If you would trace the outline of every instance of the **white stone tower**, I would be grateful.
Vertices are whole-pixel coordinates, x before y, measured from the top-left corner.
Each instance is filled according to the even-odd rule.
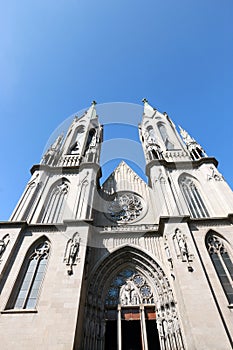
[[[2,349],[100,350],[193,350],[197,349],[230,350],[233,344],[233,282],[233,225],[233,193],[217,169],[217,161],[207,156],[201,146],[180,127],[180,136],[167,114],[158,112],[144,99],[144,111],[139,129],[140,138],[145,156],[148,184],[143,181],[128,164],[123,161],[100,187],[101,169],[99,163],[102,138],[102,129],[93,103],[83,116],[74,118],[65,136],[60,135],[45,153],[40,164],[32,167],[32,176],[9,221],[0,223],[0,324]]]

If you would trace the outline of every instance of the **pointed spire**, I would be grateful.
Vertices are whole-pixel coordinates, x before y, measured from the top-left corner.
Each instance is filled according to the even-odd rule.
[[[95,105],[98,103],[94,100],[93,100],[90,107],[89,108],[86,113],[86,117],[89,119],[95,119],[97,117]]]
[[[147,99],[145,98],[143,98],[142,101],[144,104],[144,114],[145,116],[153,118],[153,117],[156,113],[158,111],[149,104]]]
[[[196,153],[194,154],[198,156],[196,156],[193,158],[203,157],[207,156],[204,150],[201,146],[194,138],[189,135],[187,131],[186,131],[180,126],[179,125],[180,133],[180,134],[189,151],[192,152],[198,149],[199,150],[198,154]]]
[[[197,143],[194,138],[193,138],[189,135],[187,131],[186,131],[180,126],[179,125],[180,133],[180,134],[185,144],[188,146],[192,144],[196,144],[194,143],[198,144]]]

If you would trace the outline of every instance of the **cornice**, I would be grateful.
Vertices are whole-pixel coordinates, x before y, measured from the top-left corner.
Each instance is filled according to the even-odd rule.
[[[194,169],[199,167],[203,164],[214,164],[217,168],[218,162],[214,157],[204,157],[206,158],[201,158],[197,160],[181,161],[173,162],[169,162],[164,159],[154,160],[150,161],[146,166],[146,175],[149,176],[150,174],[150,169],[154,166],[163,166],[167,168],[168,169],[183,169],[185,170],[190,169]]]
[[[81,163],[81,165],[77,166],[71,166],[63,167],[55,166],[51,166],[43,164],[34,164],[30,170],[31,174],[32,174],[36,171],[43,171],[50,174],[79,174],[82,170],[87,169],[92,169],[97,172],[98,177],[101,177],[102,175],[100,165],[96,163]]]

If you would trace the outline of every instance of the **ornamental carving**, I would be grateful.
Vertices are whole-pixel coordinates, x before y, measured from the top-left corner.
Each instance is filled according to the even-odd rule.
[[[129,305],[133,306],[141,304],[154,304],[154,299],[153,294],[151,288],[147,283],[145,277],[133,270],[129,269],[125,269],[116,276],[112,282],[109,288],[105,301],[105,306],[115,306],[119,304],[125,306],[129,306]]]
[[[44,241],[38,245],[36,247],[30,257],[30,259],[34,259],[36,260],[43,259],[47,259],[47,258],[49,254],[50,248],[50,244],[48,240],[46,240]]]
[[[214,254],[218,254],[218,253],[222,254],[226,252],[225,247],[222,240],[217,237],[218,236],[210,235],[207,240],[207,244],[208,250],[211,255]]]
[[[113,201],[108,205],[107,212],[107,216],[112,220],[118,223],[128,223],[136,220],[140,218],[144,212],[145,206],[143,199],[139,196],[133,193],[125,192],[121,193],[117,193]]]

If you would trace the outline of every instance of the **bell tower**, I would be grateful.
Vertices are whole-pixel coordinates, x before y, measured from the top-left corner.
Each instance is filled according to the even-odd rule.
[[[57,223],[66,220],[91,219],[91,209],[93,198],[93,187],[100,170],[99,165],[100,149],[102,138],[102,128],[99,122],[95,107],[96,103],[94,100],[91,106],[81,117],[76,116],[70,126],[66,135],[59,135],[51,146],[47,150],[43,156],[40,164],[35,166],[31,169],[32,177],[27,186],[10,220],[26,220],[33,223]]]
[[[161,113],[149,105],[148,101],[144,98],[144,110],[142,122],[139,126],[139,131],[146,162],[146,173],[148,177],[149,183],[159,203],[158,206],[160,208],[159,215],[172,216],[170,215],[182,216],[191,214],[194,217],[224,216],[230,209],[228,202],[221,196],[217,201],[217,193],[229,193],[230,189],[217,169],[217,160],[212,157],[208,157],[204,150],[185,130],[180,127],[180,134],[178,133],[174,124],[166,113]],[[220,181],[213,187],[213,182],[209,181],[214,177]]]

